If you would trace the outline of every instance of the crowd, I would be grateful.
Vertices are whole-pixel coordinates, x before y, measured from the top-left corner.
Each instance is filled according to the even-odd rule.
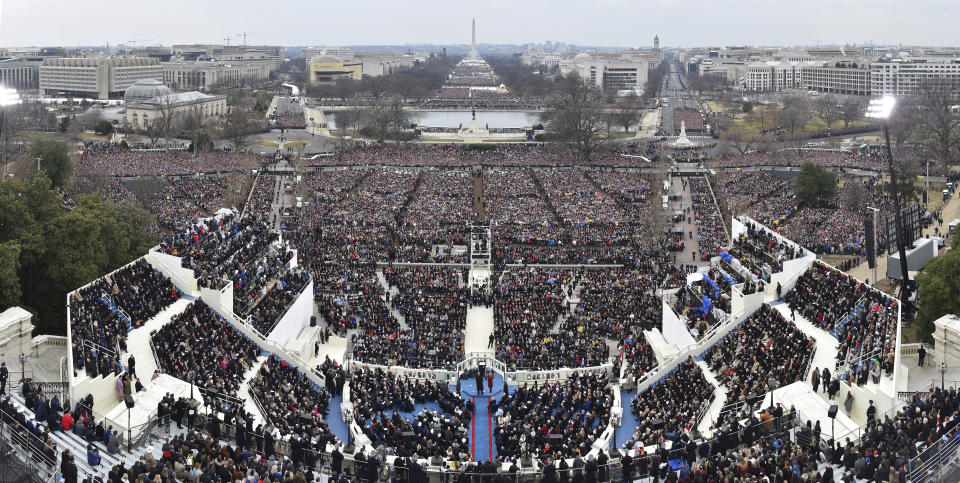
[[[698,255],[700,260],[707,260],[720,254],[720,248],[727,245],[727,236],[723,219],[715,202],[708,183],[705,178],[698,177],[690,179],[689,188],[691,192],[692,208],[697,229],[697,239],[699,243],[699,251]]]
[[[357,360],[380,364],[389,361],[410,367],[435,368],[450,367],[463,359],[463,337],[465,328],[469,289],[461,285],[464,278],[459,267],[390,267],[383,271],[388,287],[397,291],[387,299],[388,304],[403,318],[403,323],[408,329],[392,334],[370,328],[370,332],[361,334],[355,344],[354,353]],[[381,339],[370,345],[368,339]],[[380,351],[374,348],[380,344]]]
[[[555,326],[568,311],[566,292],[572,289],[572,274],[568,271],[540,268],[512,269],[500,274],[492,284],[494,296],[494,330],[497,359],[504,362],[511,368],[541,369],[595,365],[597,357],[586,334],[555,331]],[[605,350],[600,357],[601,361],[606,355]]]
[[[794,184],[788,180],[778,178],[763,172],[739,172],[725,176],[722,186],[722,191],[726,198],[728,207],[734,215],[745,214],[767,226],[775,226],[783,222],[795,212],[797,203],[794,197]]]
[[[275,439],[295,440],[305,449],[315,452],[326,451],[327,445],[337,443],[338,439],[331,431],[326,421],[332,396],[323,388],[317,387],[310,378],[271,353],[250,382],[249,390],[266,419],[265,434],[271,434]],[[269,455],[274,451],[266,451]]]
[[[76,172],[81,175],[138,176],[229,172],[249,170],[257,167],[260,161],[255,155],[217,150],[205,153],[194,153],[184,150],[163,151],[159,150],[141,151],[130,150],[111,143],[86,143],[75,168]]]
[[[681,128],[681,122],[685,123],[685,127],[687,131],[700,132],[704,131],[705,125],[703,116],[697,109],[689,108],[673,108],[674,130],[679,132]]]
[[[470,448],[467,442],[467,425],[471,418],[467,403],[457,394],[451,391],[445,382],[411,380],[405,376],[401,378],[379,369],[373,370],[355,370],[351,376],[350,397],[357,421],[374,446],[386,445],[394,449],[397,456],[427,458],[436,456],[468,461]]]
[[[704,354],[704,359],[718,379],[727,389],[727,404],[745,401],[752,396],[766,394],[770,389],[768,383],[770,379],[776,379],[778,388],[803,380],[815,347],[813,339],[808,337],[795,325],[770,306],[764,303],[761,308],[738,326]]]
[[[885,164],[885,158],[876,153],[846,152],[847,151],[813,149],[803,150],[788,149],[772,152],[762,152],[756,151],[745,154],[723,155],[708,163],[713,167],[725,168],[767,166],[799,166],[806,162],[810,162],[825,167],[834,167],[864,169],[877,171],[882,170]]]
[[[178,299],[180,294],[171,282],[153,269],[144,259],[140,259],[72,293],[69,297],[70,321],[74,364],[77,369],[83,369],[92,377],[122,370],[118,354],[126,349],[126,336],[129,331],[139,327]]]
[[[224,394],[236,395],[244,374],[255,362],[260,352],[258,346],[233,327],[202,300],[196,300],[153,335],[151,339],[159,369],[163,372],[201,387]]]
[[[797,312],[815,325],[831,333],[839,341],[838,361],[850,363],[846,377],[846,382],[864,385],[868,380],[868,375],[878,379],[881,371],[888,375],[892,373],[895,353],[899,307],[895,300],[843,273],[817,262],[798,279],[796,287],[785,295],[792,312]]]
[[[739,235],[730,248],[729,253],[738,260],[741,265],[749,270],[753,276],[769,282],[771,274],[781,272],[783,268],[783,262],[799,258],[803,251],[794,245],[786,243],[763,227],[748,222],[746,232]]]
[[[672,442],[673,447],[677,447],[680,439],[696,432],[697,419],[703,412],[704,406],[709,404],[714,390],[712,385],[708,382],[699,366],[691,359],[687,359],[656,383],[636,396],[631,402],[631,410],[636,418],[637,426],[630,438],[622,446],[627,449],[636,449],[640,455],[650,446],[662,446],[668,441]]]
[[[549,456],[569,458],[586,455],[602,432],[606,430],[614,397],[605,374],[595,375],[574,373],[563,382],[554,382],[541,385],[522,385],[510,394],[506,394],[496,405],[497,426],[494,430],[498,456],[509,459],[516,459],[528,455],[538,458]]]

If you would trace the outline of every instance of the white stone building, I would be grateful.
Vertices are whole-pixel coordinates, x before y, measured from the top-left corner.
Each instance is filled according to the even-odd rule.
[[[268,64],[261,62],[237,62],[200,61],[196,62],[162,62],[163,72],[163,82],[180,90],[195,90],[204,92],[210,90],[211,86],[221,85],[226,86],[237,86],[247,82],[257,82],[269,79],[270,70]]]
[[[923,86],[924,82],[939,79],[944,79],[960,83],[960,58],[948,59],[942,58],[924,59],[899,59],[870,63],[870,73],[871,91],[874,96],[888,95],[899,96],[911,95]]]

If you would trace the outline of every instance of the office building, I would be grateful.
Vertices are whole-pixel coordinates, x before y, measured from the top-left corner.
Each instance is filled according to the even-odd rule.
[[[87,58],[61,58],[45,59],[39,68],[39,85],[41,96],[56,96],[60,95],[101,99],[120,98],[126,89],[139,80],[148,79],[162,80],[163,76],[162,68],[157,59],[137,57],[91,57]]]
[[[960,83],[960,58],[949,59],[939,58],[923,59],[886,59],[870,64],[870,73],[871,89],[874,95],[886,95],[903,96],[913,94],[927,82],[945,80]]]
[[[39,68],[42,62],[42,59],[33,58],[29,59],[19,58],[9,58],[7,59],[0,59],[0,86],[16,89],[20,91],[35,91],[39,85]]]
[[[268,80],[270,70],[267,64],[263,62],[238,62],[196,61],[194,62],[164,62],[162,66],[164,83],[178,90],[194,90],[206,92],[215,86],[232,87]]]

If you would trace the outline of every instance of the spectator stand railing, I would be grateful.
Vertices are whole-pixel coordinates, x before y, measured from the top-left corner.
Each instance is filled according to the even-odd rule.
[[[863,295],[856,303],[853,309],[838,323],[836,325],[830,332],[833,337],[839,339],[841,330],[857,315],[862,308],[865,302],[866,296],[867,295]]]
[[[952,426],[937,438],[936,442],[929,445],[919,452],[917,456],[910,460],[908,465],[909,471],[908,480],[912,482],[934,481],[943,481],[943,473],[950,467],[957,463],[960,458],[960,421],[954,419]]]
[[[20,464],[22,474],[30,475],[35,473],[38,481],[47,481],[51,478],[56,478],[59,473],[59,459],[56,455],[52,457],[44,451],[45,447],[44,442],[6,414],[2,414],[0,418],[0,445],[5,446],[0,448],[0,456],[7,455]]]

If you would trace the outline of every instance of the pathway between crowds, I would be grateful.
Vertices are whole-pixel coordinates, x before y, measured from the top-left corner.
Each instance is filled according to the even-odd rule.
[[[263,424],[265,420],[263,415],[250,395],[248,390],[251,381],[256,375],[265,361],[267,360],[267,356],[260,355],[250,369],[245,372],[243,376],[242,382],[239,386],[237,392],[238,397],[242,398],[244,402],[244,410],[248,413],[253,415],[253,424],[255,428],[258,425]]]
[[[709,266],[709,261],[700,261],[698,257],[691,256],[694,253],[699,253],[698,230],[692,208],[692,199],[689,181],[684,188],[681,177],[673,177],[671,184],[671,193],[682,193],[681,201],[679,203],[675,201],[670,202],[671,209],[678,209],[683,210],[687,208],[691,208],[689,212],[683,213],[683,219],[675,226],[680,226],[683,231],[685,244],[685,250],[677,254],[675,265],[687,265],[694,264],[700,267],[704,267]],[[690,236],[691,231],[694,234]]]
[[[398,322],[401,328],[405,331],[411,330],[405,321],[405,317],[397,310],[393,307],[392,302],[387,302],[384,295],[381,298],[390,312]],[[377,279],[385,293],[390,293],[391,299],[399,293],[399,289],[395,287],[390,287],[382,271],[378,269],[376,272]]]
[[[793,321],[797,327],[801,329],[804,334],[815,339],[816,345],[816,349],[810,365],[811,369],[815,367],[821,370],[825,367],[829,369],[832,375],[835,371],[836,363],[836,359],[839,349],[839,344],[838,340],[826,331],[813,324],[801,314],[797,313],[792,318],[789,305],[785,303],[776,303],[773,307],[783,315],[785,319]],[[810,373],[804,375],[805,381],[810,383]]]
[[[494,373],[493,386],[491,391],[487,378],[482,380],[482,393],[478,391],[475,379],[469,378],[461,381],[461,395],[465,400],[472,401],[475,406],[475,412],[469,424],[469,446],[474,460],[479,461],[491,460],[497,457],[497,451],[493,434],[496,427],[495,415],[488,410],[491,399],[498,401],[502,400],[504,385],[501,375]]]
[[[483,352],[491,355],[495,353],[495,348],[488,347],[490,334],[493,334],[494,329],[493,310],[492,306],[475,305],[467,309],[464,349],[465,353],[478,352]]]
[[[726,403],[727,397],[727,390],[725,386],[721,384],[704,359],[695,362],[702,370],[707,381],[711,383],[716,389],[716,396],[712,402],[707,412],[701,420],[697,428],[704,438],[711,438],[713,433],[712,427],[715,421],[719,418],[721,410]]]
[[[153,352],[150,348],[150,340],[151,332],[158,331],[168,323],[174,317],[183,312],[188,305],[194,301],[194,297],[184,296],[160,312],[148,321],[141,327],[128,333],[127,344],[128,354],[147,354],[151,356],[136,358],[136,372],[142,383],[148,388],[153,374],[158,368],[156,362],[152,356]],[[124,353],[122,361],[125,365],[128,355]]]

